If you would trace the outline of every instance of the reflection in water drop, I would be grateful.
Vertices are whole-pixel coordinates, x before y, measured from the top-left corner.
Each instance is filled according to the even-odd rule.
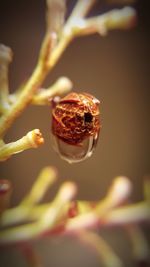
[[[65,142],[56,136],[52,135],[53,141],[53,145],[55,150],[60,156],[63,159],[70,163],[73,163],[80,162],[91,156],[93,152],[97,142],[96,142],[98,137],[94,138],[93,136],[90,136],[83,140],[82,143],[81,143],[77,145],[72,145]]]

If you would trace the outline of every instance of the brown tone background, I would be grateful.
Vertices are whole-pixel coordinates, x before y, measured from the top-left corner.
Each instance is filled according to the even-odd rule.
[[[136,28],[129,31],[112,31],[105,37],[101,37],[97,34],[77,39],[70,45],[55,68],[45,82],[45,87],[51,84],[60,76],[66,75],[73,81],[75,92],[86,91],[91,93],[101,100],[101,112],[102,128],[97,149],[91,158],[84,162],[71,165],[60,159],[58,155],[53,151],[50,136],[50,108],[30,106],[16,121],[7,134],[6,141],[13,141],[19,138],[32,129],[39,128],[43,133],[45,140],[45,144],[37,150],[28,150],[11,158],[0,166],[1,178],[9,178],[13,183],[13,192],[11,205],[16,205],[30,188],[41,168],[48,165],[55,165],[59,172],[59,180],[46,196],[45,201],[52,199],[60,184],[67,179],[75,181],[78,186],[78,199],[96,200],[104,197],[114,177],[118,175],[125,175],[130,178],[134,186],[131,200],[136,201],[142,199],[142,193],[143,176],[150,172],[149,157],[149,138],[150,134],[149,123],[149,50],[150,45],[148,21],[149,17],[148,10],[148,1],[139,1],[137,5],[138,15],[138,24]],[[0,42],[11,47],[14,53],[14,59],[10,69],[10,86],[12,91],[28,78],[32,71],[35,64],[45,28],[45,1],[36,0],[28,1],[23,0],[7,1],[0,1]],[[69,238],[63,239],[58,239],[45,240],[35,244],[40,252],[45,266],[63,266],[67,267],[82,266],[99,267],[98,260],[94,254],[79,244],[77,240]],[[124,232],[120,228],[103,231],[102,234],[126,262],[126,266],[133,266],[133,262],[130,262],[131,253],[128,249],[129,243]],[[8,251],[1,251],[0,266],[27,266],[19,252],[12,248]],[[95,7],[95,12],[99,13],[100,4]]]

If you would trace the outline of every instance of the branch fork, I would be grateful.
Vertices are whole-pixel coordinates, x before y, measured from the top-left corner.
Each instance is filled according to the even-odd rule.
[[[51,202],[43,204],[38,203],[42,200],[47,189],[56,181],[57,175],[55,168],[51,167],[47,167],[42,170],[30,191],[21,202],[18,206],[10,209],[3,209],[3,213],[1,215],[1,225],[3,228],[0,232],[0,245],[4,246],[12,244],[17,244],[21,242],[30,242],[31,240],[38,239],[54,235],[71,235],[75,236],[83,243],[87,246],[92,248],[100,257],[104,264],[109,267],[114,266],[122,267],[123,263],[113,250],[102,237],[93,232],[93,229],[120,225],[126,230],[130,239],[135,259],[148,259],[148,244],[143,234],[138,225],[142,216],[145,221],[146,222],[150,221],[150,213],[142,213],[148,204],[146,199],[141,202],[133,204],[123,204],[130,196],[132,187],[131,183],[127,177],[116,177],[104,199],[97,202],[93,205],[93,203],[86,201],[74,201],[73,199],[77,191],[76,185],[70,181],[63,183],[55,197]],[[117,265],[109,265],[108,256],[109,254],[113,261]],[[118,216],[114,219],[113,214],[118,213]],[[146,191],[150,190],[149,186]],[[135,218],[133,221],[133,213]]]

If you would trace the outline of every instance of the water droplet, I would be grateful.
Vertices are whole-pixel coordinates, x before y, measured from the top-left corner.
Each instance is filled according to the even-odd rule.
[[[78,93],[72,92],[63,98],[57,103],[52,107],[52,132],[54,148],[58,152],[61,157],[70,163],[78,162],[82,161],[91,156],[97,143],[98,138],[100,130],[99,105],[100,103],[98,99],[91,95],[86,93]]]
[[[95,149],[98,137],[98,135],[94,136],[96,137],[90,136],[89,136],[82,141],[82,143],[76,145],[72,145],[65,142],[56,136],[54,135],[52,135],[53,143],[54,148],[56,152],[60,155],[60,157],[70,163],[75,163],[80,162],[90,157]]]

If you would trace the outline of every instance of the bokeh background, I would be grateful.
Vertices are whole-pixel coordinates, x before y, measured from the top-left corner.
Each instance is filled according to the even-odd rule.
[[[149,121],[149,88],[150,78],[149,49],[150,45],[149,32],[149,1],[139,1],[136,6],[138,14],[138,22],[137,27],[129,31],[111,31],[106,37],[102,37],[97,34],[90,36],[78,38],[72,42],[48,77],[44,84],[45,87],[51,85],[59,76],[68,76],[73,82],[75,92],[86,91],[96,96],[101,102],[101,114],[102,128],[97,149],[91,158],[83,162],[71,165],[61,159],[53,150],[50,138],[51,124],[51,112],[50,107],[29,106],[15,122],[5,138],[7,142],[16,140],[32,129],[39,128],[45,139],[45,144],[36,150],[29,150],[17,155],[0,165],[0,177],[9,179],[13,182],[12,206],[16,205],[28,191],[42,168],[48,165],[55,165],[59,172],[59,180],[47,194],[44,201],[52,200],[61,182],[69,179],[76,182],[78,186],[78,199],[97,200],[104,197],[114,177],[120,175],[127,175],[133,183],[133,193],[131,197],[131,201],[140,201],[143,196],[143,177],[150,173],[149,155],[150,147],[149,138],[150,134]],[[45,29],[45,0],[17,1],[4,0],[0,2],[0,42],[11,47],[14,53],[14,58],[10,68],[10,87],[12,92],[29,77],[36,63],[38,53]],[[54,266],[73,267],[77,266],[98,267],[99,263],[96,255],[85,248],[76,240],[72,238],[53,238],[34,243],[41,255],[45,267]],[[100,231],[102,235],[107,239],[114,249],[124,260],[127,267],[135,266],[131,260],[131,251],[129,247],[129,240],[121,228]],[[0,266],[27,266],[19,251],[12,249],[1,251]],[[106,10],[106,5],[100,5],[99,1],[92,14]],[[69,8],[71,8],[74,1],[69,1]]]

